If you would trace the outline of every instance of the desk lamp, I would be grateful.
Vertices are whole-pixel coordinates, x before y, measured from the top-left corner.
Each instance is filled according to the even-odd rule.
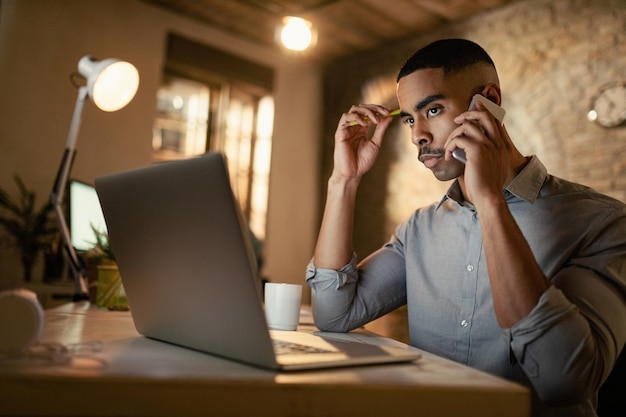
[[[81,120],[83,105],[89,97],[99,109],[110,112],[119,110],[128,104],[134,97],[139,85],[139,75],[137,70],[132,64],[116,59],[107,59],[99,61],[90,56],[85,56],[78,61],[78,74],[86,78],[86,85],[78,86],[78,94],[67,140],[66,146],[51,194],[51,200],[61,235],[63,245],[68,254],[75,287],[74,292],[74,301],[88,299],[88,293],[86,273],[71,242],[71,238],[62,207],[63,200],[67,182],[76,151],[76,141]]]

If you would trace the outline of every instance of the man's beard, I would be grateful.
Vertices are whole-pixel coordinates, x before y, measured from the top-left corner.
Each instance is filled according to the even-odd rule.
[[[465,165],[457,160],[453,160],[450,164],[443,160],[446,151],[442,148],[435,148],[425,145],[419,149],[418,160],[422,163],[421,156],[426,155],[440,157],[441,159],[440,164],[432,168],[433,175],[440,181],[446,181],[454,179],[464,174]],[[443,165],[441,169],[439,165]]]
[[[442,148],[433,148],[427,145],[425,145],[419,149],[419,153],[418,158],[420,158],[424,154],[430,155],[441,156],[443,157],[446,151]]]

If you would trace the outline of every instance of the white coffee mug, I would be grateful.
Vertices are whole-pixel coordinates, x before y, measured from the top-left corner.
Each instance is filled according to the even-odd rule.
[[[269,328],[276,330],[296,330],[299,321],[302,291],[302,285],[295,284],[275,283],[265,283],[265,313]]]

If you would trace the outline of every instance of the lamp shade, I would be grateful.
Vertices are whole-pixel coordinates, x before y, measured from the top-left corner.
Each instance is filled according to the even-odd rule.
[[[104,111],[110,112],[119,110],[125,106],[132,100],[136,93],[139,85],[139,75],[137,69],[131,64],[127,62],[112,58],[99,61],[90,56],[86,56],[81,58],[78,64],[79,73],[87,79],[87,87],[89,96],[97,107]]]

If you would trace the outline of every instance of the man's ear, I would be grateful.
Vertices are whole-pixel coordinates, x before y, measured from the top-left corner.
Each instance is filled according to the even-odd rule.
[[[481,96],[482,95],[491,101],[497,104],[497,105],[501,105],[501,95],[500,88],[497,84],[491,83],[485,86],[481,92]]]

